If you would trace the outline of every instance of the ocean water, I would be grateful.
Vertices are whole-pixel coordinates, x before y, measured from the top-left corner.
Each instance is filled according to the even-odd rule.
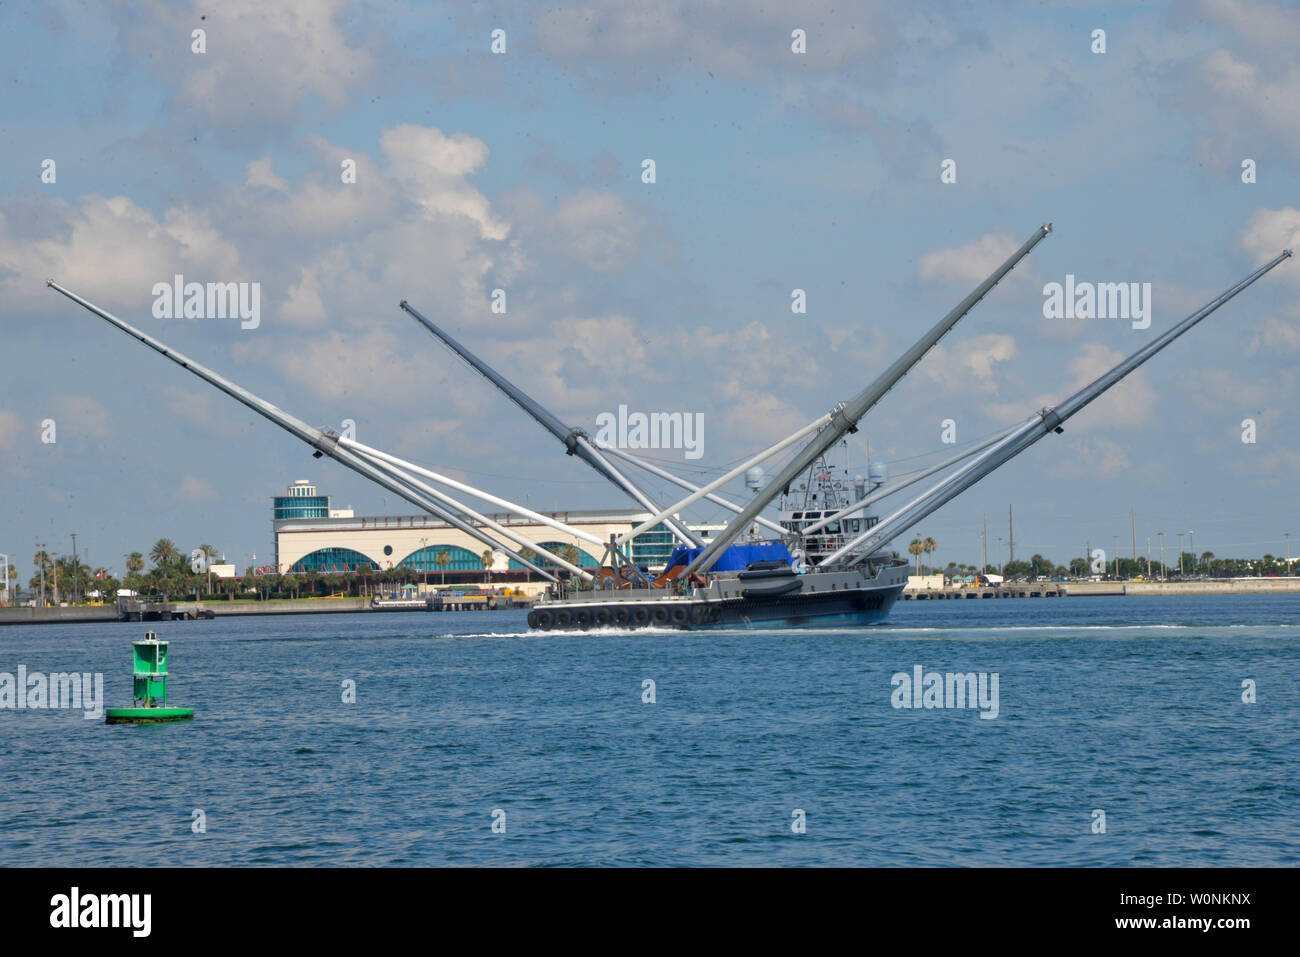
[[[170,702],[197,708],[195,721],[149,727],[109,726],[71,711],[0,710],[0,865],[1295,865],[1300,859],[1300,595],[900,602],[887,625],[764,631],[527,634],[523,613],[342,615],[0,628],[0,672],[102,671],[108,706],[130,704],[130,642],[150,627],[172,642]],[[998,674],[998,717],[981,719],[979,708],[895,709],[891,675],[926,670]],[[1242,702],[1245,680],[1255,682],[1256,702]],[[347,681],[355,682],[356,703],[342,701]]]

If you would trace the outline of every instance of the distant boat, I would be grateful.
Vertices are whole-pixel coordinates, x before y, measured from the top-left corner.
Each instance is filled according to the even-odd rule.
[[[386,611],[433,611],[436,607],[435,602],[432,596],[422,597],[386,598],[377,596],[372,599],[370,606],[373,610]]]

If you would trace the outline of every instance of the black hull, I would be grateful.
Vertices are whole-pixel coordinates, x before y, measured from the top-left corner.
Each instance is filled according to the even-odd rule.
[[[528,620],[530,627],[544,631],[581,631],[607,628],[621,630],[651,628],[689,630],[715,628],[770,626],[821,621],[866,624],[879,622],[886,618],[904,588],[902,583],[882,587],[793,595],[753,596],[728,600],[616,601],[566,604],[556,608],[542,607],[529,611]]]

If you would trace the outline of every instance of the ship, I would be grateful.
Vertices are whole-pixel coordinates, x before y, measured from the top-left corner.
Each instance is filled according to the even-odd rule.
[[[698,576],[688,594],[675,594],[667,586],[702,550],[681,543],[671,551],[663,576],[649,581],[645,569],[639,569],[641,582],[618,580],[613,573],[604,574],[596,587],[560,590],[554,586],[528,616],[529,627],[540,630],[743,627],[790,626],[812,621],[827,625],[870,624],[885,620],[907,583],[909,563],[883,551],[867,562],[841,571],[821,572],[815,566],[855,533],[876,523],[877,517],[868,511],[832,521],[817,533],[804,536],[802,530],[868,496],[867,480],[860,475],[850,482],[848,468],[835,470],[825,456],[817,460],[797,487],[781,494],[777,515],[784,534],[780,540],[764,541],[756,535],[729,547],[707,576]],[[884,468],[880,462],[870,468],[872,489],[883,483]],[[757,491],[763,478],[760,471],[746,478]]]
[[[399,306],[563,444],[566,453],[579,459],[644,508],[648,517],[629,531],[602,542],[584,530],[330,430],[315,428],[49,279],[48,286],[312,446],[316,458],[327,456],[492,548],[499,549],[550,584],[527,616],[529,627],[542,632],[602,629],[698,629],[884,622],[907,583],[908,564],[888,548],[890,542],[1047,435],[1062,433],[1067,420],[1290,256],[1285,250],[1070,396],[908,478],[891,484],[879,466],[862,480],[829,468],[827,454],[853,432],[871,409],[1053,229],[1049,222],[1040,227],[982,282],[864,388],[783,439],[700,486],[652,461],[594,440],[582,428],[569,426],[403,299]],[[604,551],[599,568],[586,568],[532,541],[452,495],[456,491],[557,529]],[[678,540],[663,570],[655,575],[630,560],[630,541],[656,526],[669,529]],[[684,510],[705,499],[735,514],[707,543],[680,518]],[[656,502],[626,474],[628,464],[668,481],[689,493],[670,505]],[[875,512],[876,503],[942,471],[945,475],[916,497],[883,516]],[[725,497],[722,488],[743,478],[751,494],[744,505]],[[762,471],[762,463],[788,455],[786,463],[770,479]],[[775,518],[764,514],[776,504]]]

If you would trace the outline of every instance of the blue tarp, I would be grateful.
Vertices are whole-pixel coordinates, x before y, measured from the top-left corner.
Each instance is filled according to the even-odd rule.
[[[793,560],[785,544],[781,542],[771,542],[742,545],[734,545],[727,548],[712,566],[713,571],[743,570],[752,562],[778,560],[791,564]],[[704,548],[691,548],[684,545],[677,545],[671,554],[666,567],[671,568],[677,565],[688,565],[702,552]]]

